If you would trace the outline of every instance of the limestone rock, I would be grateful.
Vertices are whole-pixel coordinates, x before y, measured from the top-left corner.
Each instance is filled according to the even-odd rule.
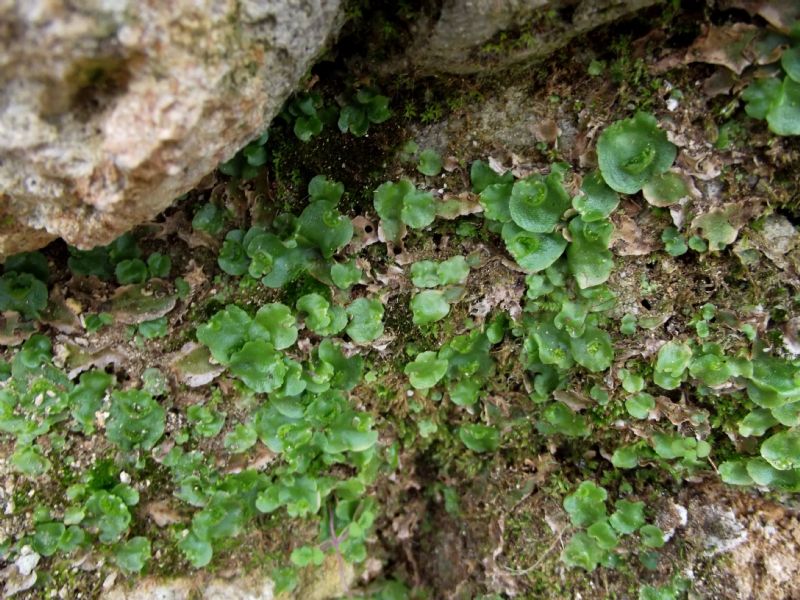
[[[275,597],[274,591],[275,585],[271,579],[262,575],[254,574],[230,578],[212,577],[199,574],[194,578],[182,577],[171,579],[147,578],[139,580],[132,586],[130,581],[122,582],[104,596],[107,600],[271,600]],[[355,572],[352,565],[348,563],[341,565],[335,556],[328,555],[322,565],[301,571],[298,586],[288,597],[306,600],[325,600],[342,597],[347,589],[351,589],[355,581]]]
[[[108,243],[123,232],[157,214],[265,128],[342,22],[340,0],[175,0],[168,2],[142,2],[138,0],[0,0],[0,257],[41,246],[56,236],[82,248]]]
[[[419,70],[430,73],[443,72],[459,74],[468,74],[528,63],[546,57],[576,37],[604,24],[618,20],[643,8],[657,4],[663,0],[518,0],[445,0],[436,20],[418,25],[417,41],[408,52],[409,61]],[[507,40],[494,45],[501,32],[507,32]]]

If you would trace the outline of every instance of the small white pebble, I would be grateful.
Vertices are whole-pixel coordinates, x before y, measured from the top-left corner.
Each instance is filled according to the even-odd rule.
[[[130,476],[127,472],[123,471],[121,471],[119,477],[121,482],[125,484],[129,484],[131,480]]]
[[[683,506],[675,503],[674,507],[679,516],[680,520],[680,527],[686,526],[688,522],[688,513],[687,509]]]
[[[679,102],[677,99],[673,98],[669,98],[666,103],[666,105],[667,109],[671,112],[675,111],[678,107],[679,106]]]
[[[414,394],[413,390],[407,390],[406,394],[408,398],[409,397],[413,397],[414,395]]]

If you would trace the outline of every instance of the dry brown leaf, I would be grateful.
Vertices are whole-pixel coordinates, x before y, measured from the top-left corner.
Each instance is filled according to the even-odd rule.
[[[460,165],[457,157],[451,155],[447,156],[443,159],[443,168],[446,172],[451,173],[458,169]]]
[[[783,33],[789,33],[791,29],[792,24],[800,19],[800,4],[795,0],[729,0],[725,3],[730,7],[739,8],[748,12],[752,15],[759,15],[774,27]]]
[[[445,193],[441,201],[437,203],[436,215],[447,220],[452,220],[459,217],[483,212],[483,208],[478,200],[478,196],[470,192],[462,192],[458,194]]]
[[[372,221],[363,216],[357,216],[351,220],[353,226],[354,234],[349,246],[349,251],[353,253],[357,253],[365,247],[378,242],[379,241],[377,228]]]
[[[759,32],[756,26],[743,23],[736,23],[731,25],[716,26],[712,25],[707,27],[702,35],[698,38],[686,52],[685,63],[699,62],[724,66],[739,75],[743,72],[745,68],[754,62],[755,56],[752,46]]]
[[[595,403],[583,395],[571,390],[557,390],[553,392],[553,399],[561,402],[569,407],[574,412],[580,412]]]
[[[41,317],[40,321],[53,327],[63,333],[70,334],[79,333],[82,329],[81,321],[79,317],[81,306],[76,300],[66,301],[60,287],[55,285],[50,292],[47,306]]]
[[[114,347],[110,345],[95,349],[84,348],[71,342],[56,345],[54,363],[66,370],[69,378],[73,379],[83,372],[91,368],[104,369],[111,363],[120,366],[131,358],[118,346]]]
[[[693,430],[698,434],[702,436],[707,435],[710,431],[710,427],[708,423],[708,411],[694,406],[688,403],[683,395],[678,403],[665,396],[657,396],[655,400],[656,404],[651,414],[651,418],[659,419],[661,415],[666,417],[672,425],[679,426],[685,423],[689,423],[693,424]]]
[[[180,350],[169,357],[168,365],[178,381],[190,387],[198,387],[208,384],[225,371],[223,366],[211,363],[208,348],[195,342],[187,342]]]
[[[7,311],[0,314],[0,346],[16,346],[21,344],[33,334],[36,330],[35,324],[29,322],[23,321],[20,314],[14,311]]]
[[[149,503],[145,506],[145,510],[148,517],[159,527],[165,527],[174,524],[181,523],[183,520],[178,512],[170,506],[169,501],[154,501]]]
[[[189,222],[183,210],[177,210],[171,214],[165,216],[163,222],[155,223],[150,224],[157,230],[153,237],[159,240],[163,240],[176,233],[190,229]]]
[[[704,80],[702,87],[703,92],[707,98],[712,98],[721,95],[729,95],[736,81],[733,74],[730,70],[723,68],[718,68],[713,75]]]
[[[117,288],[107,303],[103,304],[103,310],[113,315],[115,322],[125,324],[136,324],[162,317],[172,311],[177,301],[177,296],[170,293],[170,284],[162,280],[154,279],[145,284],[136,284],[121,286]]]
[[[655,251],[660,247],[660,242],[656,237],[646,235],[634,219],[627,215],[620,212],[614,217],[615,229],[612,237],[611,248],[614,253],[619,256],[643,256]]]
[[[561,130],[555,120],[549,118],[545,118],[538,121],[533,125],[531,127],[531,131],[536,139],[538,141],[553,145],[557,143]]]
[[[207,278],[201,266],[199,266],[192,258],[188,265],[188,269],[184,274],[183,278],[189,285],[193,294],[195,294],[200,287],[207,282]]]
[[[183,241],[191,248],[205,247],[217,252],[220,247],[220,241],[206,232],[200,230],[190,229],[188,231],[184,229],[177,232],[178,237]]]

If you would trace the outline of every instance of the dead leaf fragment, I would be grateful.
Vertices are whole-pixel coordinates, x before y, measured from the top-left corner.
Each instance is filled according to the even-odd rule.
[[[540,120],[535,124],[531,126],[531,130],[534,136],[537,140],[551,145],[555,145],[561,132],[561,130],[555,120],[549,118],[545,118]]]
[[[447,220],[452,220],[459,217],[483,212],[483,206],[479,203],[477,195],[469,192],[463,192],[459,194],[454,194],[448,193],[444,195],[442,201],[437,204],[436,215]]]
[[[136,324],[159,318],[169,313],[176,306],[177,296],[170,293],[168,282],[157,280],[152,280],[145,284],[133,284],[119,287],[103,308],[105,312],[111,313],[116,323],[129,324]]]
[[[147,504],[145,508],[148,516],[158,527],[164,527],[182,522],[182,519],[179,513],[171,507],[169,501],[155,501]]]
[[[627,215],[620,213],[614,218],[615,226],[615,230],[612,237],[611,248],[616,255],[621,256],[643,256],[655,251],[660,247],[659,240],[653,236],[646,236],[643,231],[634,219]]]
[[[358,216],[352,219],[352,223],[354,232],[353,238],[350,244],[350,249],[353,253],[357,253],[365,247],[378,242],[378,235],[376,226],[372,221],[363,216]]]
[[[740,75],[746,67],[754,62],[755,55],[752,46],[759,30],[756,26],[743,23],[736,23],[731,25],[715,26],[709,26],[687,51],[684,61],[687,63],[698,62],[721,65]]]
[[[179,382],[184,383],[190,387],[198,387],[208,384],[221,374],[225,370],[222,365],[215,365],[210,362],[210,353],[207,347],[193,342],[188,342],[169,360],[169,365]]]
[[[730,0],[726,4],[730,7],[739,8],[746,11],[752,15],[758,15],[765,19],[768,23],[783,33],[789,33],[792,25],[798,20],[800,20],[800,4],[795,0]]]

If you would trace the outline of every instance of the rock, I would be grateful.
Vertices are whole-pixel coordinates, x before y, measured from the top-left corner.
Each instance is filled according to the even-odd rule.
[[[38,564],[41,556],[35,552],[27,545],[22,548],[19,556],[15,562],[9,565],[0,572],[0,580],[5,581],[3,592],[5,598],[10,597],[20,592],[30,589],[37,582],[37,574],[35,569]]]
[[[459,74],[477,73],[539,60],[565,45],[574,38],[604,24],[618,20],[643,8],[657,4],[662,0],[555,0],[445,0],[437,19],[419,24],[416,39],[408,53],[408,60],[422,72],[443,72]],[[493,44],[503,32],[508,33],[508,40]]]
[[[42,246],[57,236],[83,249],[109,242],[138,223],[149,220],[264,129],[343,21],[340,0],[178,0],[153,4],[131,0],[28,0],[0,3],[0,215],[0,257]]]
[[[188,600],[198,598],[205,600],[273,600],[275,583],[270,578],[254,575],[231,578],[211,577],[199,575],[192,578],[185,577],[170,579],[149,578],[136,581],[134,588],[129,581],[119,585],[104,596],[108,600]],[[300,571],[300,580],[298,586],[290,597],[306,600],[323,600],[342,597],[343,589],[351,587],[355,580],[355,573],[351,563],[340,566],[335,556],[328,555],[321,566]]]
[[[181,578],[165,581],[151,579],[138,582],[135,588],[131,589],[120,587],[110,591],[106,597],[110,600],[188,600],[192,598],[201,598],[205,600],[272,600],[274,584],[271,580],[251,577],[228,580],[215,579],[205,582],[201,587],[196,580],[188,578]]]

